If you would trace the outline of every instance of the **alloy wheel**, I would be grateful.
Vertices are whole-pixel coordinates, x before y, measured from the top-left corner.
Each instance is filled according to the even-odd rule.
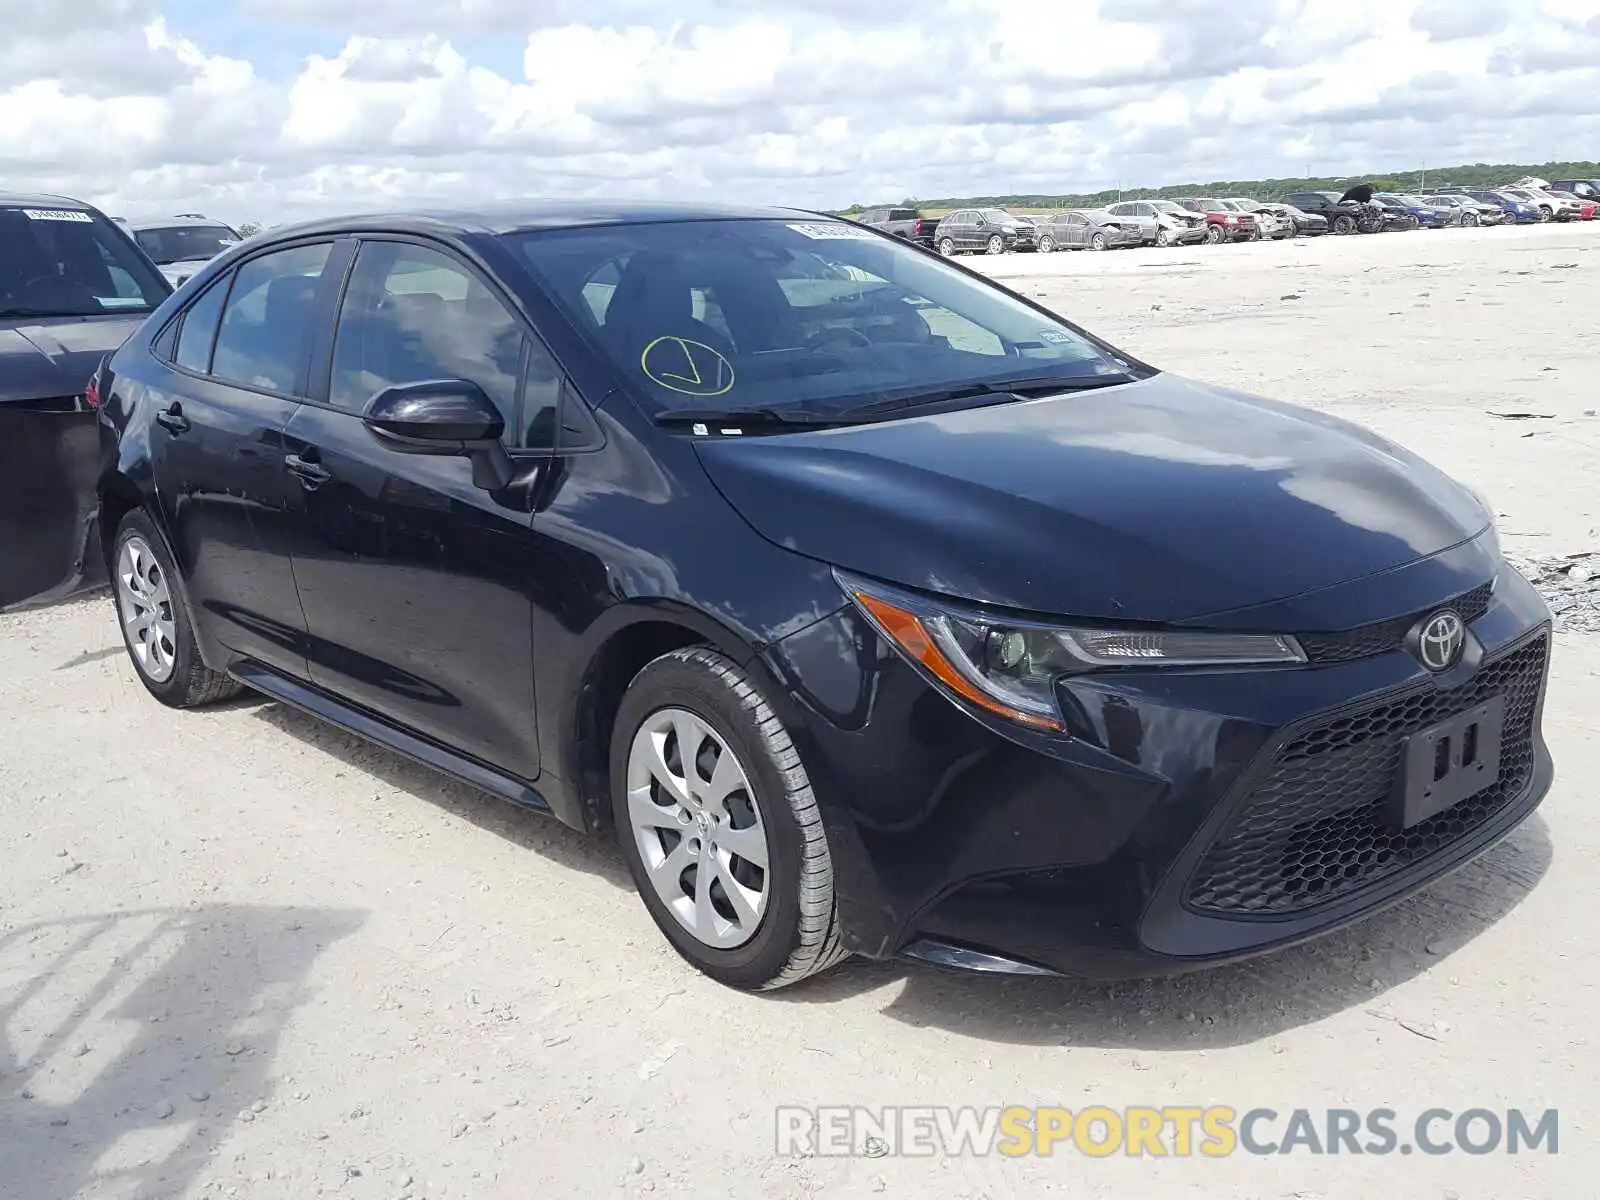
[[[1098,232],[1091,236],[1090,245],[1091,250],[1102,251],[1106,249],[1108,244],[1104,234]]]
[[[125,541],[118,557],[116,584],[119,608],[128,644],[141,672],[154,683],[162,683],[172,676],[176,661],[176,628],[170,589],[161,566],[149,544],[142,537],[132,536]]]
[[[1040,253],[1050,253],[1054,251],[1055,245],[1053,237],[1046,235],[1039,240],[1037,247]]]
[[[1167,247],[1171,245],[1171,233],[1165,227],[1157,229],[1156,244],[1161,247]]]
[[[946,238],[940,240],[938,244],[938,250],[941,255],[947,257],[953,257],[955,253],[955,245],[952,239]]]
[[[645,719],[632,740],[627,769],[627,806],[631,830],[646,873],[661,902],[686,931],[705,946],[724,950],[738,947],[754,937],[767,907],[770,887],[768,838],[749,775],[728,743],[701,718],[681,708],[663,708]]]
[[[988,239],[987,246],[987,253],[991,255],[998,255],[1004,252],[1004,241],[1000,235],[993,235]]]

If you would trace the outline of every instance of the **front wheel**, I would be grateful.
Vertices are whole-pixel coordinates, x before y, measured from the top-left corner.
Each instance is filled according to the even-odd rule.
[[[986,252],[990,255],[998,255],[1004,252],[1005,246],[1003,238],[999,235],[992,235],[988,240],[986,244]]]
[[[1332,227],[1334,233],[1340,235],[1347,235],[1353,233],[1356,227],[1355,219],[1350,214],[1337,214],[1333,220]]]
[[[1103,233],[1097,232],[1091,236],[1089,243],[1090,249],[1096,251],[1102,251],[1106,250],[1108,245],[1106,237]]]
[[[1211,244],[1216,244],[1221,242],[1224,236],[1221,226],[1212,224],[1207,226],[1205,238],[1206,243]]]
[[[1462,222],[1465,227],[1476,227],[1480,225],[1480,216],[1476,213],[1469,212],[1464,215]]]
[[[956,252],[956,247],[954,241],[948,237],[939,240],[937,244],[937,248],[940,255],[946,257],[953,257]]]
[[[1038,252],[1045,254],[1052,253],[1055,248],[1055,243],[1053,237],[1049,235],[1045,235],[1039,239],[1037,246]]]
[[[1546,206],[1540,206],[1538,220],[1541,222],[1547,222],[1551,220],[1554,214],[1552,209]]]
[[[1156,245],[1160,247],[1170,247],[1172,244],[1172,234],[1167,228],[1159,228],[1156,235]]]
[[[817,803],[799,754],[781,722],[748,675],[734,661],[708,648],[691,647],[666,654],[647,665],[630,684],[618,713],[611,745],[611,784],[614,821],[633,881],[653,919],[679,954],[704,973],[729,986],[751,990],[781,987],[826,969],[847,956],[839,941],[832,862]]]
[[[228,698],[244,690],[238,683],[207,668],[200,655],[176,571],[160,534],[143,510],[134,510],[124,519],[117,532],[110,563],[114,599],[125,646],[141,684],[161,703],[178,708],[192,707]]]

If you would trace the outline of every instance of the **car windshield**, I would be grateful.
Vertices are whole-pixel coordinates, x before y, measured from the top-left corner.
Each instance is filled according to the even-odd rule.
[[[1167,200],[1150,201],[1159,211],[1170,213],[1184,214],[1189,211],[1179,204],[1175,202]]]
[[[1000,209],[983,209],[979,214],[988,220],[1000,222],[1009,222],[1013,220],[1010,214]]]
[[[581,228],[506,234],[553,298],[587,334],[598,351],[661,413],[688,410],[779,410],[833,413],[885,401],[1000,385],[1017,380],[1091,386],[1130,372],[1130,365],[1074,327],[935,257],[857,226],[826,220],[730,219]]]
[[[109,221],[82,210],[9,205],[0,207],[0,318],[26,316],[81,316],[152,311],[170,292],[165,282]]]
[[[157,264],[164,265],[178,262],[205,260],[213,257],[240,241],[239,236],[230,228],[223,225],[185,225],[180,226],[140,229],[134,235],[139,245]]]

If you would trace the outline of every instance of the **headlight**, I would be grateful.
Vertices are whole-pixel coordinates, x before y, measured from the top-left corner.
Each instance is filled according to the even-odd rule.
[[[839,584],[870,621],[910,662],[950,694],[983,709],[1035,729],[1060,731],[1064,728],[1054,694],[1054,682],[1063,675],[1108,668],[1145,667],[1264,666],[1305,663],[1305,654],[1292,638],[1276,635],[1198,631],[1117,629],[1040,623],[997,617],[958,603],[926,597],[835,571]]]

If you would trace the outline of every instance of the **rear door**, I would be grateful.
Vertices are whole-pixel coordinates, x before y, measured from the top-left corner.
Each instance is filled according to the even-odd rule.
[[[323,238],[276,248],[244,261],[197,296],[157,344],[171,355],[163,378],[146,399],[158,413],[149,430],[155,489],[188,590],[195,618],[212,637],[240,655],[301,677],[305,674],[305,623],[296,593],[286,532],[287,478],[284,471],[283,431],[305,392],[313,312],[331,299],[325,269],[335,257],[335,241]]]
[[[301,406],[288,426],[286,448],[300,466],[292,481],[295,573],[310,632],[310,676],[316,684],[354,704],[513,775],[532,780],[540,770],[534,711],[531,595],[540,587],[540,565],[532,548],[530,491],[555,435],[555,414],[566,384],[547,350],[522,327],[497,289],[454,251],[422,239],[363,239],[350,272],[331,343],[323,352],[314,401]],[[500,409],[523,485],[492,494],[474,484],[468,459],[398,453],[380,443],[363,423],[362,414],[374,394],[390,385],[439,378],[467,379],[479,384]]]

